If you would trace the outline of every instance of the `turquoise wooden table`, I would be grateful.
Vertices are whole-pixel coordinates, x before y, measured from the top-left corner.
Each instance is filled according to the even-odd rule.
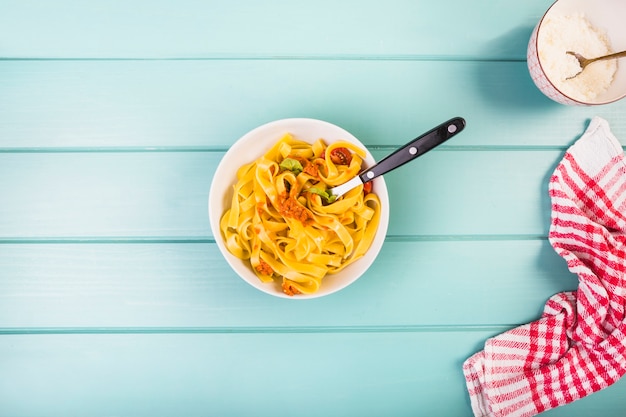
[[[564,152],[581,134],[593,115],[605,118],[622,144],[626,144],[626,101],[598,107],[566,107],[550,101],[537,90],[528,75],[525,52],[530,33],[551,0],[505,2],[448,0],[330,1],[66,0],[0,0],[0,416],[362,416],[472,416],[461,366],[490,337],[538,318],[547,299],[556,292],[577,288],[577,280],[547,241],[550,213],[548,179]],[[312,117],[338,124],[362,140],[378,159],[421,133],[456,115],[467,119],[466,131],[417,161],[387,175],[392,215],[382,253],[364,277],[340,293],[308,301],[283,300],[257,291],[234,274],[220,254],[208,227],[207,200],[213,173],[226,150],[244,133],[266,122],[289,117]],[[572,404],[546,412],[545,416],[624,416],[626,381],[621,382]]]

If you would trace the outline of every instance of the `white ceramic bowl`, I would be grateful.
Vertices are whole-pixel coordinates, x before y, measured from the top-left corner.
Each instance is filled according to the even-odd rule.
[[[389,204],[387,187],[383,178],[379,177],[373,180],[373,191],[379,196],[381,203],[381,212],[380,223],[371,246],[364,256],[338,273],[325,276],[319,291],[311,295],[302,294],[290,297],[282,292],[281,283],[262,283],[255,274],[247,261],[243,261],[232,255],[226,248],[219,226],[222,215],[229,208],[232,196],[232,186],[236,181],[236,171],[244,164],[255,160],[264,154],[286,133],[291,133],[297,138],[311,143],[321,137],[329,144],[340,139],[351,142],[366,150],[367,155],[364,161],[365,167],[375,165],[375,160],[363,144],[346,130],[327,122],[305,118],[294,118],[275,121],[256,128],[243,136],[230,148],[221,161],[214,175],[209,194],[209,216],[212,233],[223,256],[234,271],[245,281],[257,289],[274,296],[299,300],[321,297],[339,291],[357,280],[371,266],[382,247],[387,232],[389,217]]]
[[[552,80],[547,76],[538,52],[543,51],[540,34],[546,21],[553,18],[581,14],[591,23],[593,27],[605,33],[614,52],[626,50],[626,30],[624,30],[624,16],[626,16],[626,1],[622,0],[557,0],[546,12],[532,33],[527,50],[527,61],[530,74],[535,84],[546,96],[559,103],[570,105],[596,105],[607,104],[618,100],[626,96],[626,60],[617,60],[617,71],[613,81],[607,90],[598,94],[594,99],[586,99],[579,97],[573,97],[560,90],[558,80]],[[593,58],[591,55],[586,58]]]

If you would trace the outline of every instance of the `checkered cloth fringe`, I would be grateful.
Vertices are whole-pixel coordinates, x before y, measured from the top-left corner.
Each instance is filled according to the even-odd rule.
[[[570,271],[578,275],[579,283],[577,291],[559,293],[548,299],[540,320],[518,327],[486,341],[484,350],[468,358],[463,367],[474,416],[502,417],[506,416],[529,417],[587,396],[616,382],[626,371],[626,329],[625,318],[626,296],[626,161],[622,147],[610,130],[606,121],[596,116],[581,137],[566,153],[550,180],[549,190],[552,201],[552,220],[548,237],[555,251],[564,258]]]

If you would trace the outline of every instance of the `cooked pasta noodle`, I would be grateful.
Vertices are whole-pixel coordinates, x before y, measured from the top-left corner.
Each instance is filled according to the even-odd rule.
[[[373,241],[380,220],[380,201],[377,195],[360,185],[333,202],[326,190],[349,180],[361,171],[365,151],[346,141],[335,142],[328,146],[320,139],[311,144],[285,134],[264,156],[239,168],[230,207],[221,218],[220,227],[228,249],[234,256],[248,261],[259,279],[265,282],[281,280],[282,289],[287,295],[316,293],[326,275],[338,272],[363,256]]]

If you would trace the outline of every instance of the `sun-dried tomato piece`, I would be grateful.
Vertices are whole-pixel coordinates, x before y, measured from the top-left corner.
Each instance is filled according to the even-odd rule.
[[[257,265],[255,269],[261,274],[271,276],[274,272],[270,265],[261,259],[259,261],[259,265]]]
[[[342,165],[349,165],[352,160],[352,153],[347,148],[343,147],[339,147],[334,149],[330,153],[330,157],[331,161],[335,164]]]
[[[282,284],[282,288],[284,293],[289,296],[297,295],[302,293],[299,290],[289,282],[285,280]]]

